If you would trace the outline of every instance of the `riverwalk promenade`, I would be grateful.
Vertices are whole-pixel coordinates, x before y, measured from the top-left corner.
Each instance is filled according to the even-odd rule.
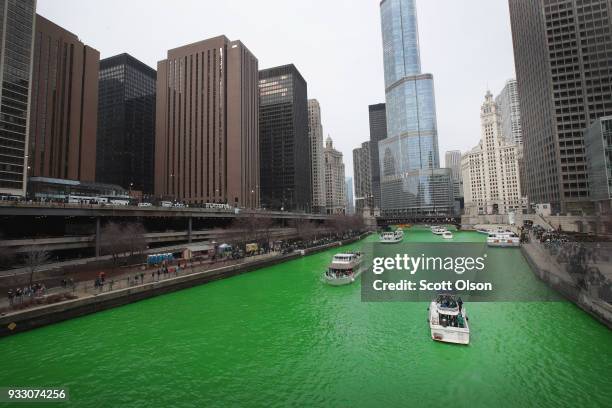
[[[143,276],[136,280],[132,271],[129,276],[116,277],[112,286],[108,285],[101,289],[93,287],[93,283],[89,281],[80,283],[75,289],[66,288],[64,292],[71,292],[76,298],[55,303],[36,306],[21,310],[5,310],[0,316],[0,337],[5,336],[92,313],[123,305],[167,293],[195,286],[215,280],[224,278],[270,266],[311,254],[358,241],[369,234],[359,236],[315,247],[294,251],[288,254],[274,253],[260,255],[233,261],[182,268],[175,272],[165,276],[158,276],[156,272],[142,272]]]

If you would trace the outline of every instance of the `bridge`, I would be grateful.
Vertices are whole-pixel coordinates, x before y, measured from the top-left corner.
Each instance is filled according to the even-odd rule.
[[[173,208],[52,203],[22,203],[0,203],[0,249],[9,248],[17,252],[23,252],[33,247],[43,247],[50,251],[63,251],[67,257],[78,256],[82,254],[99,256],[101,245],[101,229],[104,224],[111,222],[141,223],[147,231],[144,237],[149,246],[160,246],[209,240],[218,237],[225,239],[226,230],[233,220],[241,218],[258,218],[275,220],[279,229],[274,235],[284,236],[292,219],[309,220],[316,223],[321,223],[331,218],[327,215],[246,209]]]

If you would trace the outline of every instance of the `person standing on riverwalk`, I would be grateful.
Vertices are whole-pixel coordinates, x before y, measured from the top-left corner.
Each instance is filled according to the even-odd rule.
[[[13,306],[13,302],[14,294],[12,290],[10,289],[9,288],[8,293],[9,305],[12,306]]]

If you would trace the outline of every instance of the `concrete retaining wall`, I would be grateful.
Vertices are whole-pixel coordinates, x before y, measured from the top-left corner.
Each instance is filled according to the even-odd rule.
[[[567,299],[575,304],[583,310],[591,315],[612,330],[612,305],[590,296],[588,292],[580,288],[573,282],[563,279],[558,275],[546,268],[540,266],[535,260],[535,256],[532,255],[528,247],[523,245],[520,250],[536,276],[550,287]]]
[[[124,305],[160,295],[203,284],[212,281],[229,277],[285,262],[302,256],[299,251],[291,254],[283,255],[252,261],[247,260],[243,263],[195,273],[165,280],[100,294],[90,297],[66,301],[25,310],[21,312],[0,317],[0,337],[6,336],[96,312]],[[308,249],[304,251],[305,256],[335,247],[355,242],[368,235],[364,233],[361,237]],[[15,324],[13,331],[8,327],[13,323]]]

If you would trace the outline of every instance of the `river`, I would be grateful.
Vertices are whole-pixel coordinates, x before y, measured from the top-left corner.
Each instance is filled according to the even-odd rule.
[[[612,400],[612,332],[572,304],[565,302],[466,303],[470,313],[471,345],[461,346],[432,342],[427,321],[426,302],[362,303],[360,286],[330,287],[319,280],[335,249],[253,272],[31,331],[0,340],[0,386],[69,387],[70,406],[99,407],[203,406],[210,407],[245,406],[322,406],[370,407],[379,406],[495,407],[516,406],[608,406]],[[500,267],[528,283],[538,284],[519,251],[510,249]],[[408,231],[406,241],[421,242],[433,239],[427,231]],[[485,238],[473,232],[458,232],[455,239],[464,242],[479,242]]]

